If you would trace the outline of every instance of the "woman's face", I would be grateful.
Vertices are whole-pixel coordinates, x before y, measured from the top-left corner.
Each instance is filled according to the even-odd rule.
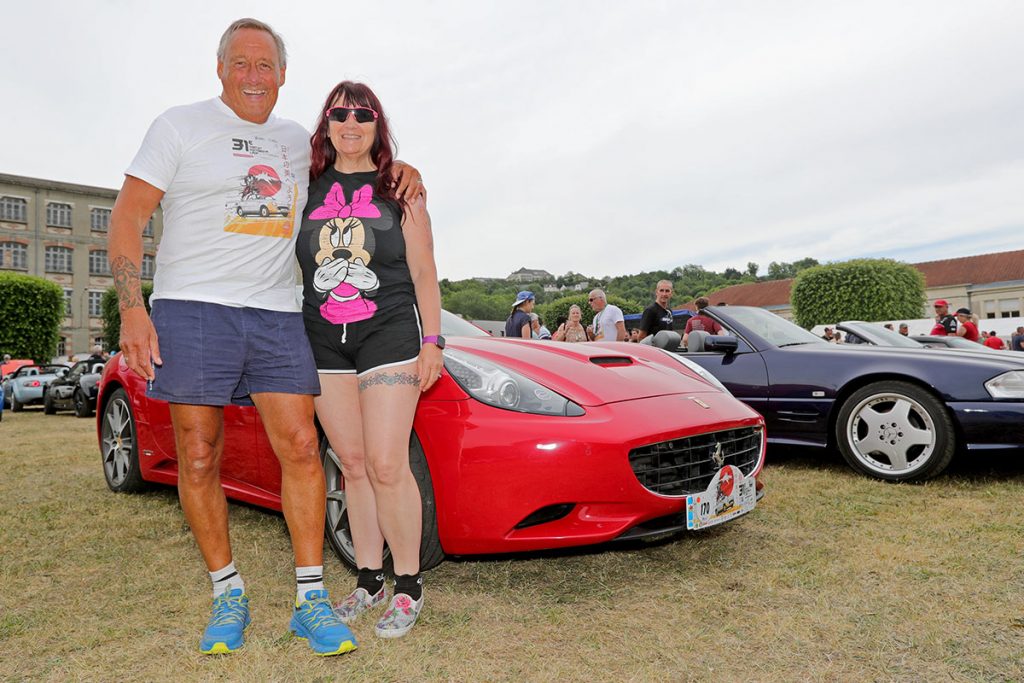
[[[368,158],[375,139],[377,124],[375,120],[364,123],[357,122],[355,113],[349,113],[347,117],[342,123],[332,119],[328,121],[328,133],[337,155],[353,159]],[[344,107],[355,106],[345,102],[342,98],[338,98],[331,107]]]
[[[581,310],[575,306],[570,309],[569,314],[569,321],[575,323],[580,322],[581,318]]]

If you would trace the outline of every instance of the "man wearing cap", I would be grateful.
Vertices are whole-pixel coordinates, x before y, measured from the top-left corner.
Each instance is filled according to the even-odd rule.
[[[959,325],[955,334],[971,341],[980,343],[978,327],[973,321],[970,309],[963,307],[957,310],[956,314]]]
[[[595,289],[590,292],[588,300],[595,313],[591,327],[592,335],[592,341],[625,341],[627,337],[622,310],[616,306],[608,304],[605,293],[600,289]]]
[[[530,316],[535,304],[535,296],[531,291],[525,290],[518,293],[510,314],[506,321],[505,332],[505,337],[532,339],[532,328]]]
[[[956,335],[958,330],[958,319],[949,313],[948,302],[943,299],[935,300],[934,306],[936,323],[930,333],[932,336],[943,336]]]

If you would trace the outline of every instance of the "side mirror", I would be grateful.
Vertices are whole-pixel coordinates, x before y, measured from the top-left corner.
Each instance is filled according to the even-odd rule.
[[[738,345],[738,341],[736,337],[725,335],[712,335],[705,338],[704,343],[704,349],[707,351],[722,352],[728,355],[736,352]]]

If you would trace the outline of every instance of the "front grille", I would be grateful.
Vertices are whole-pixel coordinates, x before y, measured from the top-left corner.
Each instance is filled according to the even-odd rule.
[[[762,429],[758,427],[746,427],[681,438],[644,446],[631,450],[629,454],[630,465],[639,482],[650,491],[667,496],[683,496],[705,491],[716,473],[725,465],[736,465],[745,476],[751,474],[756,466],[762,447]],[[721,445],[720,465],[712,457]]]

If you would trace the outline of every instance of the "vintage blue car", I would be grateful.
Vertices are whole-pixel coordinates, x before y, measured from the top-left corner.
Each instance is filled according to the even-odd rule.
[[[769,443],[819,447],[837,447],[853,469],[884,480],[919,481],[939,475],[955,455],[987,450],[1007,450],[1024,456],[1024,358],[1007,353],[1000,355],[958,351],[926,352],[919,348],[891,348],[862,344],[832,344],[765,309],[723,305],[704,311],[721,323],[729,334],[702,337],[703,350],[677,351],[707,369],[735,395],[765,417]]]
[[[5,398],[10,404],[12,412],[20,412],[24,406],[43,402],[44,391],[47,385],[57,378],[65,375],[69,370],[68,366],[60,364],[53,365],[26,365],[19,368],[4,379]]]

